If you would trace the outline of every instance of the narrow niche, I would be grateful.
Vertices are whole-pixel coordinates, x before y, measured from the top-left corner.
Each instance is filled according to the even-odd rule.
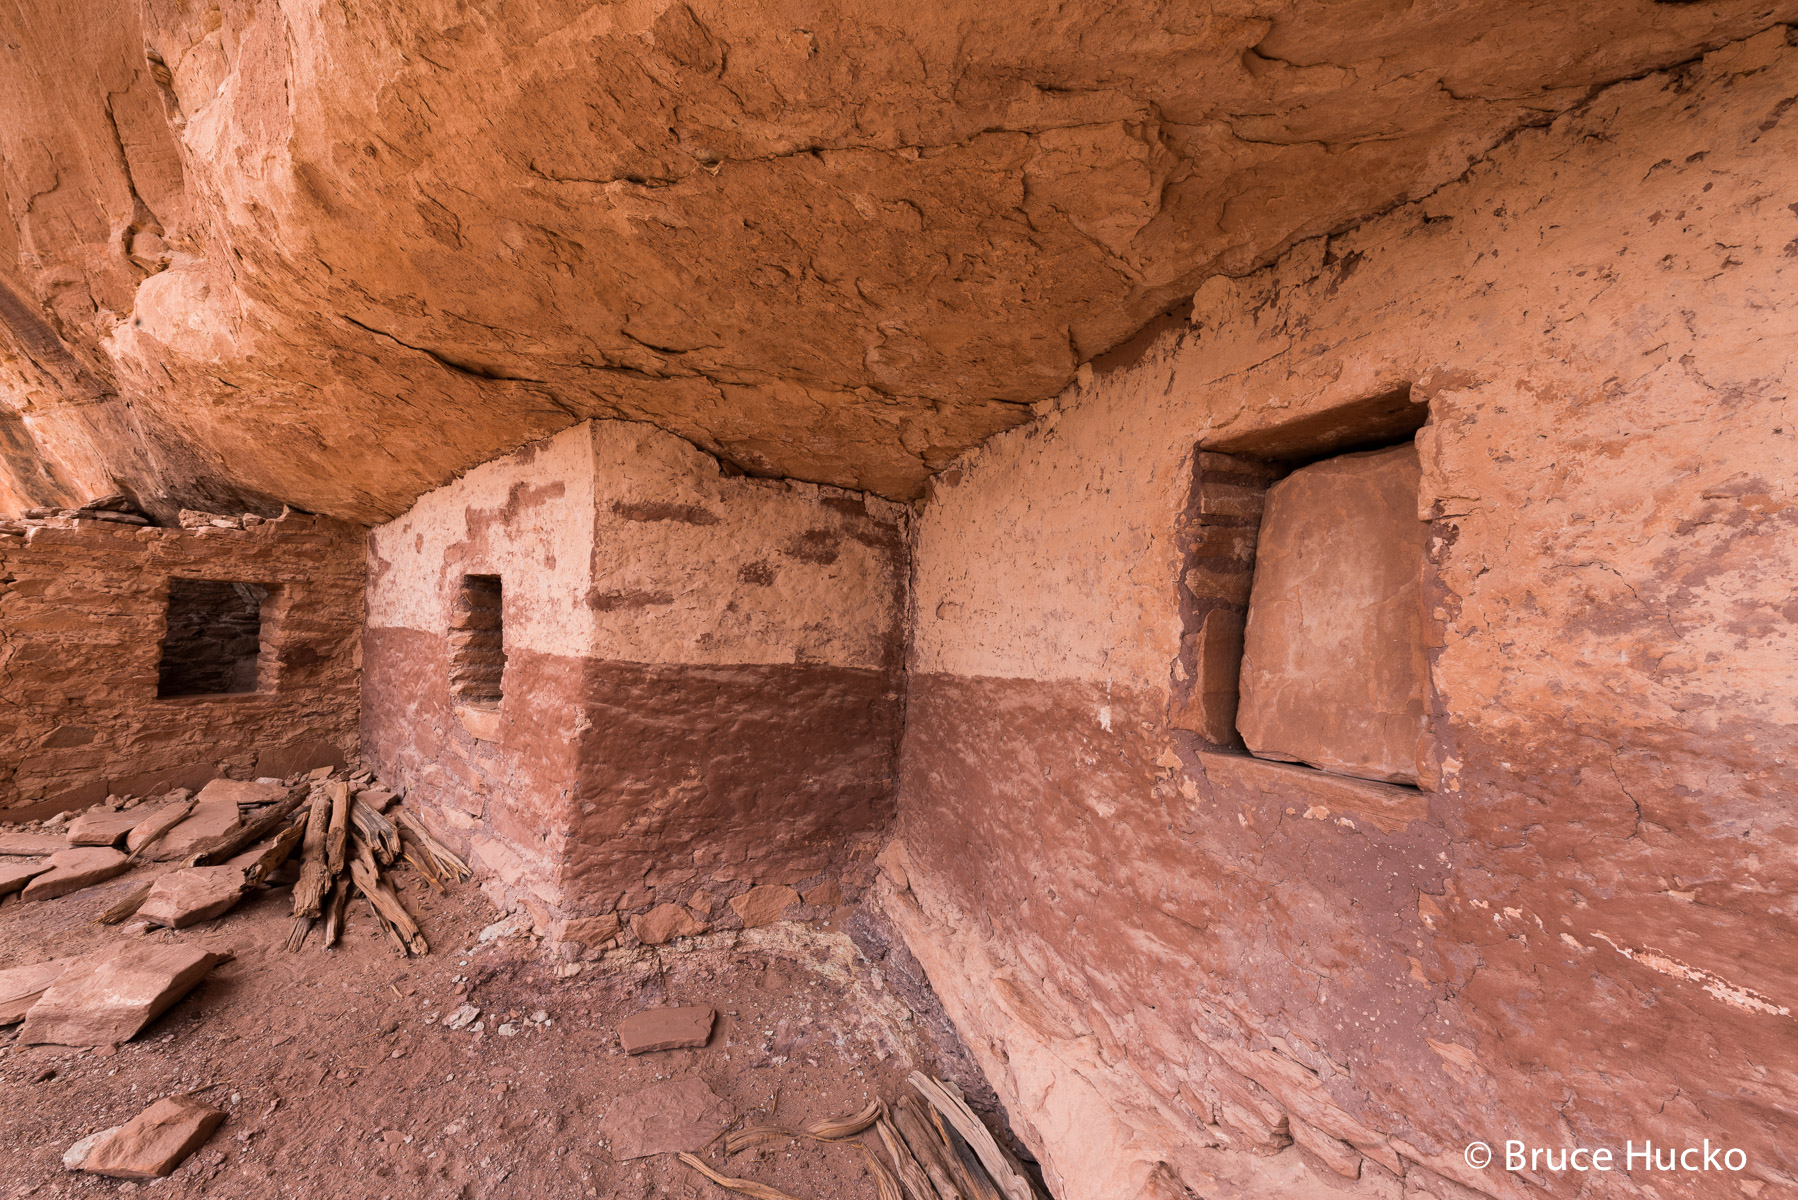
[[[262,608],[270,593],[268,587],[248,582],[171,578],[168,583],[166,623],[159,668],[157,696],[163,698],[251,693],[259,690],[262,662]]]
[[[1367,780],[1428,788],[1434,784],[1434,756],[1422,591],[1429,524],[1417,516],[1421,472],[1414,434],[1428,421],[1427,405],[1413,403],[1408,386],[1280,426],[1201,444],[1195,456],[1195,480],[1183,531],[1188,553],[1180,600],[1187,634],[1175,685],[1183,693],[1172,720],[1223,749]]]
[[[502,581],[499,575],[465,575],[459,590],[452,613],[449,643],[451,649],[450,688],[453,699],[459,705],[481,708],[497,708],[502,700],[502,687],[506,656],[504,650]]]

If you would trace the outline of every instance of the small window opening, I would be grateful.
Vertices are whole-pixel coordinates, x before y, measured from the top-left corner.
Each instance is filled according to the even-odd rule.
[[[1435,748],[1422,595],[1428,523],[1417,518],[1420,465],[1412,436],[1428,421],[1428,408],[1403,387],[1289,422],[1205,443],[1196,449],[1193,492],[1181,526],[1187,553],[1179,599],[1186,633],[1175,677],[1177,703],[1169,719],[1223,750],[1307,765],[1329,772],[1401,785],[1432,786]]]
[[[502,590],[501,577],[494,575],[466,575],[463,580],[452,615],[450,637],[451,655],[450,686],[453,697],[458,704],[494,708],[502,700],[502,683],[506,659],[504,650]]]
[[[257,691],[261,661],[261,607],[270,594],[267,588],[253,583],[179,578],[169,580],[167,620],[159,671],[158,697],[251,693]]]

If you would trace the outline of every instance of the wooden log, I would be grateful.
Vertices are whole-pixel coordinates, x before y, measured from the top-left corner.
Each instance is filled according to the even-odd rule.
[[[395,822],[401,830],[413,837],[435,860],[443,874],[452,878],[457,882],[466,881],[472,873],[467,863],[447,848],[418,817],[402,806],[393,810]]]
[[[874,1176],[879,1200],[906,1200],[898,1178],[864,1143],[855,1143],[865,1160],[869,1172]]]
[[[373,847],[358,834],[352,833],[349,844],[348,862],[361,862],[371,871],[379,876],[379,864]]]
[[[325,848],[331,804],[329,797],[321,794],[313,799],[303,840],[301,874],[293,889],[293,912],[296,917],[309,920],[320,915],[323,897],[332,877],[327,865]]]
[[[754,1200],[798,1200],[794,1196],[771,1186],[750,1179],[726,1176],[709,1167],[701,1159],[690,1153],[682,1152],[677,1155],[679,1161],[699,1172],[716,1185],[726,1190],[750,1197]]]
[[[339,941],[343,932],[351,881],[346,877],[339,877],[333,885],[329,899],[325,906],[324,946],[328,949],[335,947]]]
[[[1013,1156],[999,1144],[952,1083],[937,1080],[914,1070],[908,1078],[915,1091],[959,1133],[1007,1200],[1040,1200],[1040,1192]]]
[[[305,834],[310,819],[302,819],[294,822],[281,832],[271,844],[245,871],[245,885],[252,886],[261,883],[272,876],[290,856]]]
[[[883,1118],[876,1123],[875,1130],[893,1163],[908,1200],[939,1200],[936,1190],[929,1177],[889,1120]]]
[[[380,878],[378,871],[359,858],[350,862],[350,876],[360,893],[367,899],[379,918],[388,926],[403,953],[422,955],[428,953],[429,947],[414,919],[388,883]]]
[[[301,949],[307,936],[314,922],[314,918],[309,916],[296,917],[285,944],[286,951],[295,952]]]
[[[947,1159],[948,1150],[938,1139],[915,1096],[907,1095],[893,1109],[894,1125],[914,1156],[923,1168],[941,1200],[969,1200],[957,1185]]]
[[[207,865],[221,863],[268,836],[288,820],[306,798],[306,791],[296,788],[286,798],[269,808],[251,822],[230,833],[223,834],[198,845],[183,861],[182,866]]]
[[[952,1126],[946,1124],[941,1113],[933,1108],[929,1112],[935,1131],[949,1149],[948,1162],[959,1186],[974,1200],[1007,1200],[988,1174],[973,1151]]]
[[[116,925],[121,923],[137,912],[149,895],[153,884],[146,883],[132,891],[114,905],[106,910],[95,919],[95,924]]]
[[[400,855],[402,850],[400,834],[396,826],[382,814],[358,799],[351,807],[351,820],[353,827],[369,844],[379,864],[383,866],[391,865]]]
[[[446,885],[434,860],[427,851],[408,835],[402,834],[402,852],[406,861],[421,878],[438,894],[447,894]]]
[[[128,856],[137,861],[169,832],[190,814],[196,803],[195,798],[190,797],[175,806],[153,813],[127,836]],[[133,834],[142,839],[133,845]]]
[[[340,874],[344,868],[349,834],[349,814],[354,802],[347,783],[334,781],[327,786],[331,809],[326,841],[326,854],[329,873],[333,876]]]

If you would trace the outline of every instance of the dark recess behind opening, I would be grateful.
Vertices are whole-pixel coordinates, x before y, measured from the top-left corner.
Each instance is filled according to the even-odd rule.
[[[170,578],[167,624],[159,670],[158,697],[248,693],[257,691],[260,662],[261,608],[270,591],[261,585],[241,582]]]

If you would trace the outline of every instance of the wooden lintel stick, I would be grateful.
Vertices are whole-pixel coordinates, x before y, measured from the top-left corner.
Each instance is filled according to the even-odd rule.
[[[401,944],[408,953],[423,954],[428,952],[428,946],[416,922],[394,891],[379,877],[379,873],[364,860],[358,857],[350,862],[350,875],[356,886],[383,920],[393,928]]]
[[[343,931],[349,893],[349,878],[341,877],[336,880],[325,908],[324,944],[326,948],[334,948],[340,939]]]
[[[324,895],[332,876],[327,868],[325,846],[331,805],[328,797],[319,794],[313,800],[303,840],[301,875],[293,890],[293,911],[296,917],[311,919],[319,916]]]
[[[327,866],[331,875],[336,876],[344,869],[349,831],[349,815],[353,800],[347,782],[334,781],[327,786],[331,807],[326,843]]]
[[[245,870],[245,885],[255,885],[268,879],[287,859],[304,836],[309,820],[303,819],[294,822],[279,834],[272,844]]]
[[[305,799],[307,792],[296,787],[287,797],[264,812],[248,824],[199,845],[183,862],[183,866],[205,865],[224,862],[244,849],[268,836],[286,821]]]

